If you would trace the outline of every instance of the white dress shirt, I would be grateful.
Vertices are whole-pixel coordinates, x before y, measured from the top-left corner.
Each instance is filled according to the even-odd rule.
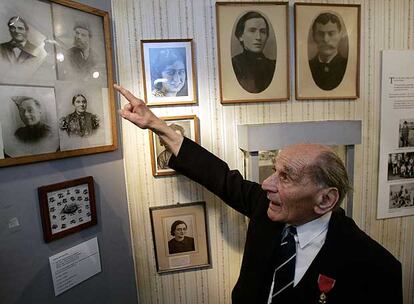
[[[294,287],[298,284],[325,242],[328,229],[329,220],[330,220],[332,212],[329,212],[324,215],[312,221],[296,227],[297,229],[297,235],[295,236],[296,248],[296,261],[295,270]]]

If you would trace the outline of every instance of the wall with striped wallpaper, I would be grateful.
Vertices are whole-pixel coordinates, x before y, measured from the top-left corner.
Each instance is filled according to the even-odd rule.
[[[137,95],[143,97],[143,88],[140,43],[140,39],[194,38],[194,53],[197,72],[198,94],[198,104],[193,106],[155,107],[154,112],[161,116],[169,116],[195,114],[200,118],[201,144],[229,163],[229,167],[243,169],[243,155],[237,148],[237,125],[247,123],[265,123],[322,120],[360,119],[363,123],[363,143],[356,148],[356,162],[353,217],[361,228],[391,251],[403,263],[404,303],[414,303],[414,217],[376,220],[378,159],[380,118],[380,52],[384,49],[414,49],[414,0],[318,1],[325,3],[361,4],[361,64],[360,99],[354,100],[296,101],[293,95],[288,102],[229,105],[221,105],[219,99],[218,66],[216,39],[215,0],[118,0],[112,2],[120,83]],[[230,293],[238,276],[245,235],[245,219],[224,205],[220,200],[198,185],[182,176],[152,178],[148,133],[137,129],[126,121],[122,124],[126,175],[137,281],[140,303],[230,303]],[[149,207],[198,201],[207,201],[208,221],[213,268],[159,275],[156,270],[149,212]],[[290,1],[290,23],[293,30],[293,1]],[[294,75],[292,55],[291,76]],[[294,93],[293,78],[291,88]],[[293,49],[293,34],[291,44]]]

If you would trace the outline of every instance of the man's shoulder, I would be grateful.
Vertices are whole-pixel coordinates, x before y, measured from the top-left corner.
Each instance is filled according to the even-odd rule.
[[[348,257],[356,257],[352,252],[357,251],[358,260],[370,261],[374,264],[379,261],[383,263],[394,264],[396,265],[400,263],[389,251],[357,226],[354,220],[346,216],[342,208],[338,211],[334,211],[331,220],[328,232],[328,234],[331,232],[330,238],[336,238],[336,240],[347,253]]]

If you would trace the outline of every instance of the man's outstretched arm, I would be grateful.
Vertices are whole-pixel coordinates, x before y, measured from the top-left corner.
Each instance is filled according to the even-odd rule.
[[[129,101],[123,108],[118,111],[121,117],[128,120],[137,126],[142,129],[149,129],[155,133],[166,143],[168,150],[172,152],[176,156],[177,156],[183,141],[183,136],[172,129],[161,119],[156,116],[147,106],[144,101],[136,97],[128,90],[114,83],[114,89],[117,91]]]

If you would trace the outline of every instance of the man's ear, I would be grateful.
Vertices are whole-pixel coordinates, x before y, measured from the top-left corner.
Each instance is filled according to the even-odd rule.
[[[335,187],[328,187],[330,188],[325,188],[321,190],[318,196],[318,202],[315,204],[314,209],[315,213],[321,215],[325,214],[330,211],[334,208],[339,198],[339,193],[337,188]]]

